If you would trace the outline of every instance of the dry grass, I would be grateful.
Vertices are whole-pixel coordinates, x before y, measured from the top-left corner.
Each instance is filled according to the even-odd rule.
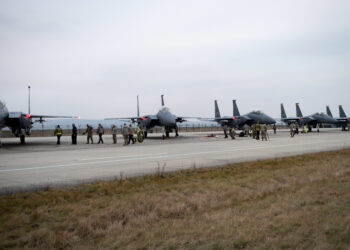
[[[33,248],[46,249],[50,248],[99,249],[107,248],[136,249],[277,249],[285,248],[349,249],[350,243],[350,148],[341,151],[246,163],[212,169],[196,169],[165,174],[158,171],[155,175],[129,179],[122,181],[96,183],[63,190],[51,190],[0,197],[0,248]]]

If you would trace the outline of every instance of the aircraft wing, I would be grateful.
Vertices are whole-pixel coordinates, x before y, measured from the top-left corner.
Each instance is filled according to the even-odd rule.
[[[144,118],[145,117],[136,116],[134,117],[124,117],[110,118],[106,118],[103,120],[135,120]]]
[[[137,122],[142,121],[147,119],[150,120],[158,120],[158,117],[155,115],[145,115],[147,116],[142,116],[126,117],[109,118],[105,118],[105,120],[131,120],[133,122]]]
[[[189,117],[181,116],[177,116],[176,121],[176,122],[180,122],[181,123],[187,121],[187,119],[200,119],[200,117]]]
[[[281,120],[284,122],[291,122],[295,121],[295,122],[303,120],[303,118],[295,117],[290,117],[286,118],[282,118]]]
[[[337,118],[335,119],[339,122],[350,122],[350,118]]]
[[[80,119],[80,117],[78,116],[63,116],[47,115],[25,115],[26,118],[31,118],[33,119],[38,118],[40,119],[35,121],[38,122],[44,122],[43,118],[66,118],[70,119],[68,118],[75,119]]]

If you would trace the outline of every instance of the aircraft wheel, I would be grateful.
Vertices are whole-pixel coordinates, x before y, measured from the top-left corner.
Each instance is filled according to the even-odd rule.
[[[168,139],[169,135],[169,131],[166,131],[166,136]]]

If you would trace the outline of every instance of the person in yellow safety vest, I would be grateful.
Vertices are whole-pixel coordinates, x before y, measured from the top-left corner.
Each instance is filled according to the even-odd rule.
[[[306,135],[307,131],[307,126],[305,124],[303,127],[303,131]]]
[[[235,139],[235,129],[232,127],[230,130],[230,135],[232,139]]]
[[[58,124],[54,132],[54,135],[57,136],[57,144],[60,145],[61,143],[60,144],[60,139],[63,133],[62,130]]]
[[[143,141],[143,135],[144,137],[143,133],[143,130],[140,129],[138,125],[136,125],[135,128],[136,140],[137,142],[142,143]]]

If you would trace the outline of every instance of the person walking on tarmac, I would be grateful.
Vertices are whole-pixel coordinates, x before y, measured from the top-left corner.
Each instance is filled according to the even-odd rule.
[[[230,137],[233,139],[235,139],[235,130],[233,126],[230,130]]]
[[[262,141],[266,140],[267,142],[267,125],[265,124],[262,125],[261,133]]]
[[[290,128],[290,133],[291,137],[294,137],[296,128],[296,125],[293,123],[291,123]]]
[[[124,125],[122,129],[122,132],[124,140],[124,146],[128,145],[128,128],[125,122]]]
[[[113,140],[113,144],[116,144],[117,142],[117,129],[115,125],[113,123],[111,130]]]
[[[276,133],[276,128],[277,130],[276,124],[273,124],[273,129],[275,135]]]
[[[143,137],[143,132],[137,124],[135,127],[135,134],[136,136],[135,141],[140,142],[138,143],[142,143],[144,138]]]
[[[77,128],[73,122],[72,127],[72,137],[71,135],[72,140],[72,144],[75,145],[77,144]]]
[[[227,131],[227,129],[228,127],[226,123],[223,127],[224,133],[224,138],[228,138]]]
[[[256,125],[256,140],[260,140],[260,135],[261,127],[259,121],[258,122]]]
[[[57,136],[57,145],[58,145],[62,144],[60,143],[60,139],[63,133],[63,132],[59,125],[57,125],[55,131],[54,130],[54,135]]]
[[[128,133],[129,137],[128,143],[129,145],[131,140],[133,144],[135,144],[134,135],[134,130],[131,124],[130,124],[128,129]]]
[[[305,124],[303,127],[303,133],[305,133],[306,135],[307,131],[307,126]]]
[[[253,139],[256,139],[256,124],[252,124],[251,126],[252,136]]]
[[[87,135],[87,143],[88,145],[90,140],[91,140],[91,144],[93,144],[93,129],[91,125],[90,127],[87,123],[87,128],[84,134],[86,133]]]
[[[98,143],[99,145],[102,141],[102,145],[104,143],[102,137],[102,136],[104,133],[104,129],[102,125],[100,124],[99,123],[97,130],[98,136],[99,134],[99,139]]]

